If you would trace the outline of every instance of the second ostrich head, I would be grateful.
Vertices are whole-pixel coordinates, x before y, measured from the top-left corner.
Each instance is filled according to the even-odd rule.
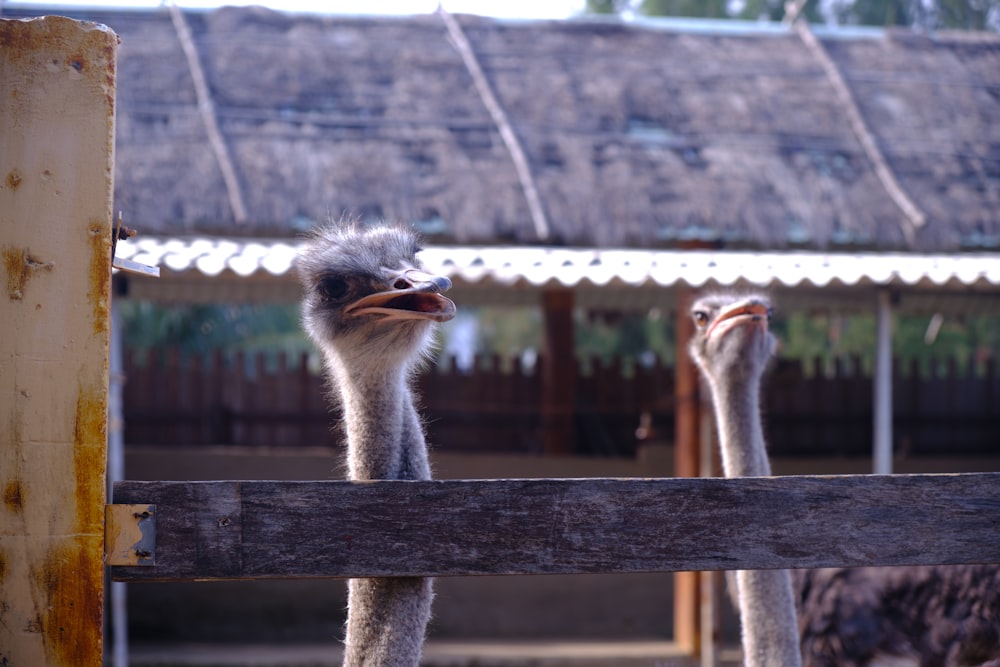
[[[745,295],[710,294],[697,299],[690,310],[696,329],[690,347],[691,355],[710,383],[723,382],[731,384],[742,381],[755,383],[759,381],[771,360],[777,347],[776,340],[769,330],[769,320],[773,309],[767,296],[757,294]]]
[[[760,417],[759,394],[761,379],[775,352],[777,344],[768,327],[771,308],[769,299],[762,295],[709,294],[696,300],[690,312],[697,328],[690,345],[690,352],[710,387],[716,414],[724,469],[727,477],[770,475],[770,466],[766,451]]]
[[[423,270],[416,256],[420,249],[419,237],[406,227],[392,225],[366,226],[356,222],[343,222],[324,227],[314,233],[298,262],[299,276],[304,288],[303,319],[306,330],[334,366],[364,364],[368,367],[397,366],[423,353],[430,343],[432,324],[452,319],[456,311],[454,303],[440,293],[452,287],[447,277],[431,275]]]

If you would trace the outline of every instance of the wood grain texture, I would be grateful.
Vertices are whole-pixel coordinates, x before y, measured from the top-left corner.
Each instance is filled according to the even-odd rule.
[[[0,490],[0,665],[43,667],[99,667],[102,663],[104,509],[106,500],[108,362],[117,36],[106,27],[55,16],[25,20],[0,20],[0,272]]]
[[[1000,474],[985,474],[747,478],[743,479],[615,479],[471,480],[415,482],[121,482],[115,485],[115,503],[156,503],[158,514],[156,566],[111,568],[115,579],[145,580],[325,577],[486,575],[792,568],[843,566],[1000,562]]]

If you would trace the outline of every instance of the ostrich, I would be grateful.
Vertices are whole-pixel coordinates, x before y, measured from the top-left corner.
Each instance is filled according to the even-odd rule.
[[[1000,565],[948,565],[944,566],[835,568],[795,571],[792,577],[799,617],[802,663],[807,667],[867,667],[894,657],[920,667],[1000,667]],[[714,398],[726,477],[764,475],[770,473],[760,422],[758,390],[760,376],[775,351],[773,337],[767,333],[768,299],[762,296],[741,297],[718,295],[697,300],[691,311],[698,331],[692,344],[692,354],[710,384]],[[786,627],[795,620],[782,592],[781,603],[756,604],[742,583],[750,573],[741,571],[737,586],[745,647],[754,643],[747,636],[768,606],[783,612],[773,620],[783,628],[781,652],[788,657],[768,660],[768,664],[797,664],[798,656],[791,656]],[[783,572],[761,572],[761,584],[784,590],[788,585]]]
[[[697,299],[691,310],[696,329],[689,351],[711,389],[718,430],[725,477],[770,476],[771,470],[766,451],[759,411],[759,384],[776,347],[775,339],[768,329],[770,303],[762,296],[733,297],[721,295],[710,295]],[[745,664],[749,667],[800,666],[800,656],[795,606],[791,578],[787,570],[749,570],[736,572],[736,593],[741,625],[741,637]]]
[[[352,220],[329,225],[316,231],[298,259],[297,268],[304,290],[303,321],[306,331],[324,355],[325,365],[335,396],[342,406],[346,428],[348,475],[351,480],[425,480],[431,477],[422,427],[409,387],[411,373],[431,344],[433,324],[454,318],[455,304],[439,293],[451,287],[449,279],[424,272],[416,258],[420,239],[405,227],[386,225],[367,227]],[[433,595],[431,578],[355,578],[348,583],[348,614],[345,643],[345,667],[418,665]]]
[[[1000,667],[1000,565],[942,565],[928,566],[837,568],[798,571],[796,577],[801,617],[803,661],[809,667],[866,667],[893,658],[905,660],[905,664],[923,667]]]

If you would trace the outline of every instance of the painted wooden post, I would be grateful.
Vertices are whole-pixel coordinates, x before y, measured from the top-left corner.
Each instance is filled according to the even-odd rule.
[[[694,326],[689,313],[695,297],[691,288],[678,287],[675,308],[676,349],[675,380],[675,477],[698,477],[701,465],[700,436],[701,422],[699,414],[700,404],[698,372],[688,352],[688,346],[694,333]],[[702,589],[699,572],[677,572],[674,576],[674,641],[687,653],[699,656],[702,643],[700,621],[702,615],[700,593]]]
[[[874,410],[873,415],[873,473],[878,474],[888,474],[892,472],[893,442],[892,353],[892,299],[889,289],[881,289],[877,291],[875,369],[873,375]]]
[[[544,436],[544,452],[549,455],[565,455],[573,453],[575,442],[574,413],[575,406],[576,364],[573,318],[574,294],[571,289],[546,290],[543,294],[544,337],[544,350],[542,370],[542,409]]]
[[[106,438],[114,126],[116,35],[102,26],[55,17],[28,20],[0,20],[0,245],[4,273],[0,304],[0,486],[0,600],[0,665],[98,667],[102,661],[103,572]]]

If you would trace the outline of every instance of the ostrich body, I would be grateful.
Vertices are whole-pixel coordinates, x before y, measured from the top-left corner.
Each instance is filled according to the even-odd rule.
[[[424,273],[416,258],[420,242],[413,232],[398,226],[365,227],[355,222],[342,222],[317,230],[298,259],[298,272],[304,289],[303,316],[304,328],[323,353],[328,377],[343,409],[346,430],[348,475],[351,480],[425,480],[431,477],[423,431],[408,385],[413,371],[431,344],[433,323],[452,319],[456,306],[439,293],[451,287],[449,279]],[[348,667],[403,666],[418,665],[433,595],[431,578],[399,578],[350,579],[344,665]]]
[[[890,656],[920,667],[1000,667],[1000,565],[968,565],[802,569],[791,574],[799,620],[802,662],[805,667],[869,667]],[[759,379],[776,347],[767,330],[768,300],[763,297],[709,296],[695,303],[692,310],[698,330],[691,351],[712,389],[726,477],[770,474],[759,413]],[[780,571],[738,572],[737,592],[748,664],[797,664],[798,656],[791,657],[787,627],[796,620],[785,599],[787,575]],[[763,637],[754,627],[766,628],[782,638],[779,651],[787,656],[755,661],[754,634]],[[768,628],[768,605],[775,612]],[[745,583],[748,578],[757,580],[757,588]],[[764,607],[754,601],[771,599]]]
[[[801,615],[803,662],[808,667],[867,667],[889,656],[906,659],[906,664],[922,667],[1000,667],[1000,565],[960,565],[842,568],[807,570],[795,572]]]
[[[761,380],[777,345],[768,328],[770,304],[761,296],[733,297],[714,295],[698,299],[691,308],[697,331],[691,342],[690,353],[711,388],[725,477],[769,476],[771,471],[764,440],[759,410],[759,390]],[[788,570],[749,570],[736,572],[736,590],[741,626],[741,639],[745,664],[749,667],[797,667],[801,662],[795,606],[791,578]]]

